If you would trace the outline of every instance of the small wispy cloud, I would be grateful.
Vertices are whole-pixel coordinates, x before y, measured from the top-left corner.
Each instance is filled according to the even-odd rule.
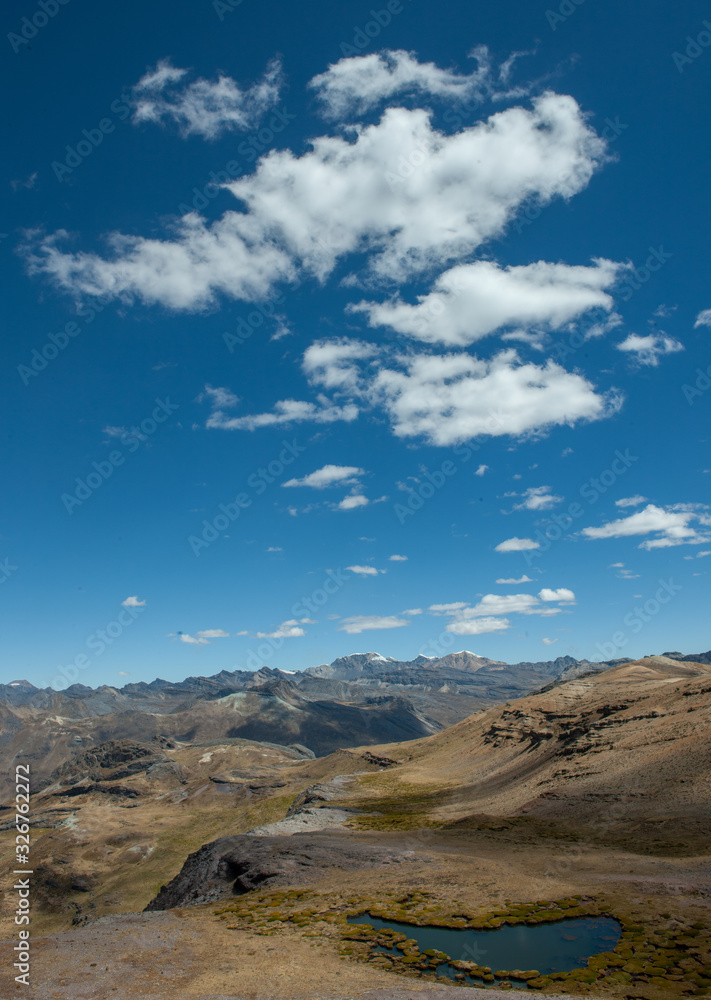
[[[337,506],[337,509],[342,510],[351,510],[363,507],[368,506],[370,502],[366,496],[361,494],[356,494],[345,497]]]
[[[626,508],[626,507],[637,506],[647,501],[646,497],[639,495],[619,499],[615,501],[616,506]]]
[[[302,626],[305,624],[316,624],[312,619],[303,618],[283,621],[273,632],[257,632],[257,638],[284,638],[301,637],[307,634]]]
[[[514,505],[514,509],[519,510],[531,510],[536,511],[549,509],[562,501],[563,498],[552,494],[550,486],[543,486],[539,487],[531,487],[523,493],[524,500],[519,504]]]
[[[638,364],[649,366],[657,366],[661,356],[685,350],[684,345],[679,341],[661,332],[659,333],[651,333],[645,336],[632,333],[623,341],[615,346],[620,351],[625,352],[634,358]]]
[[[337,629],[351,635],[359,634],[365,631],[374,630],[384,630],[404,627],[410,624],[409,621],[398,616],[380,616],[374,615],[370,616],[360,615],[342,619],[341,623]]]
[[[540,548],[540,543],[528,538],[519,538],[515,536],[500,543],[495,547],[495,551],[503,553],[534,550]]]
[[[186,85],[183,79],[189,74],[188,70],[172,66],[170,59],[164,59],[142,77],[133,89],[132,100],[134,108],[133,123],[176,124],[183,138],[196,134],[207,140],[217,139],[223,132],[247,130],[254,127],[265,113],[277,103],[282,82],[281,66],[277,59],[270,62],[261,80],[243,90],[230,76],[220,75],[215,82],[200,78]]]
[[[193,636],[187,633],[179,632],[177,636],[180,642],[193,645],[201,646],[209,644],[209,640],[207,638],[198,636]]]
[[[358,481],[358,477],[365,475],[365,471],[361,468],[352,466],[341,466],[329,464],[301,478],[292,478],[281,485],[288,488],[301,487],[309,487],[317,489],[323,489],[327,487],[347,485]]]

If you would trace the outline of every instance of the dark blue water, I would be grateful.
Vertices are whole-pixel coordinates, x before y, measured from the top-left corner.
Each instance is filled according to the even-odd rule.
[[[398,931],[417,941],[420,951],[436,949],[445,953],[452,959],[471,961],[491,968],[493,972],[500,970],[536,970],[541,974],[568,971],[586,966],[589,956],[614,949],[621,935],[621,926],[615,919],[604,917],[584,917],[531,926],[522,924],[490,930],[456,929],[429,926],[423,927],[382,919],[365,914],[347,919],[350,924],[369,923],[376,929],[388,929]],[[440,975],[452,976],[459,971],[447,965],[441,965],[437,970]],[[379,951],[396,951],[379,947]]]

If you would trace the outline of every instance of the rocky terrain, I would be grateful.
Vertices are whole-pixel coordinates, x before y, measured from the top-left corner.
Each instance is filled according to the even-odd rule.
[[[31,764],[34,788],[42,788],[55,768],[86,750],[111,741],[126,739],[147,742],[163,739],[193,744],[217,739],[243,739],[307,745],[318,757],[352,745],[409,740],[429,735],[481,709],[523,695],[554,681],[610,666],[566,657],[539,663],[503,664],[463,651],[436,659],[420,656],[412,661],[400,661],[374,653],[354,654],[297,674],[265,667],[255,673],[247,671],[222,672],[212,677],[193,677],[174,683],[161,680],[127,685],[120,689],[105,686],[95,689],[76,683],[63,691],[36,688],[22,680],[0,686],[0,748],[4,762]],[[0,772],[0,798],[8,792],[7,773]]]
[[[428,739],[403,744],[374,747],[371,752],[395,758],[399,765],[377,778],[360,782],[384,798],[406,786],[418,802],[418,814],[446,824],[476,823],[479,815],[508,817],[520,824],[538,821],[587,831],[587,835],[610,841],[625,831],[638,844],[704,843],[711,831],[711,667],[700,662],[654,656],[551,686],[537,694],[477,714]]]
[[[86,741],[82,728],[149,713],[126,712],[44,724],[68,735],[51,752],[32,799],[36,997],[157,998],[178,995],[198,999],[402,997],[452,992],[443,983],[397,979],[388,962],[371,954],[366,940],[343,938],[344,914],[382,907],[400,916],[417,903],[425,919],[484,922],[484,926],[565,905],[616,915],[626,928],[621,955],[569,982],[545,980],[545,993],[654,1000],[705,993],[711,920],[711,882],[708,859],[711,825],[711,665],[673,652],[590,672],[570,663],[538,671],[540,691],[477,711],[450,727],[347,746],[317,757],[297,725],[288,743],[207,735],[234,694],[202,699],[186,710],[153,716],[161,730],[145,738],[108,729],[110,739]],[[385,673],[403,680],[415,667],[366,655],[317,668],[297,685],[345,684],[377,696]],[[10,864],[12,817],[0,811],[1,864]],[[469,661],[441,667],[475,679],[498,665]],[[208,717],[194,740],[180,725],[197,708]],[[10,902],[0,904],[5,938],[12,934]],[[245,698],[266,698],[259,684]],[[170,733],[171,716],[179,719],[177,732]],[[287,683],[271,676],[265,686]]]

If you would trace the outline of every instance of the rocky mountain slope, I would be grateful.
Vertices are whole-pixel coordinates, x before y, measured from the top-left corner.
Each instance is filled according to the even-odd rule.
[[[550,680],[589,670],[606,669],[610,662],[594,663],[565,656],[552,661],[511,664],[490,660],[465,650],[438,658],[419,656],[410,661],[401,661],[372,652],[353,654],[301,672],[277,670],[264,667],[258,671],[223,671],[210,677],[190,677],[180,682],[170,682],[159,678],[149,683],[131,683],[119,688],[103,685],[96,689],[76,683],[61,691],[50,688],[39,689],[23,679],[0,685],[0,704],[23,718],[36,713],[49,712],[73,719],[129,711],[167,714],[185,710],[199,701],[218,699],[236,691],[247,691],[276,680],[283,680],[300,688],[306,697],[317,697],[334,689],[318,681],[334,681],[363,686],[427,689],[453,683],[463,688],[472,687],[472,696],[495,696],[502,692],[522,689],[531,690]],[[364,696],[358,691],[342,685],[339,689],[353,701]]]
[[[532,818],[604,837],[619,831],[633,834],[641,842],[672,844],[690,837],[704,843],[711,832],[711,666],[699,662],[654,656],[560,683],[541,692],[477,714],[429,738],[405,744],[370,747],[371,752],[396,759],[399,763],[371,784],[377,796],[397,798],[405,787],[414,794],[423,818],[445,824],[475,822],[477,816]]]
[[[24,762],[32,765],[34,786],[41,789],[54,769],[88,749],[115,740],[149,741],[162,737],[184,743],[241,739],[306,745],[319,757],[345,746],[406,741],[426,737],[483,709],[515,699],[556,682],[607,669],[611,664],[581,661],[565,656],[549,661],[508,665],[463,651],[438,658],[419,656],[413,661],[402,661],[372,653],[353,654],[297,674],[263,667],[259,672],[224,671],[212,677],[191,677],[182,682],[153,681],[118,688],[75,685],[61,692],[36,688],[23,681],[0,686],[0,750],[8,766]],[[7,790],[8,773],[0,776],[0,793]],[[681,652],[673,654],[677,662],[684,662]]]
[[[0,779],[0,791],[7,792],[10,766],[19,763],[30,764],[33,790],[43,788],[60,765],[106,742],[120,740],[148,742],[160,739],[192,745],[219,740],[247,740],[304,745],[320,757],[339,748],[365,743],[409,740],[437,732],[442,726],[418,709],[406,697],[367,690],[354,702],[337,699],[306,699],[294,683],[284,676],[270,678],[260,685],[214,698],[197,700],[190,707],[163,714],[146,711],[127,710],[85,717],[69,717],[43,711],[3,707],[1,748],[8,771]]]

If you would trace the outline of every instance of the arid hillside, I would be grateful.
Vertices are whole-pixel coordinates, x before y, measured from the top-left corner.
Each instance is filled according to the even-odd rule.
[[[588,830],[592,836],[607,836],[624,829],[642,842],[704,837],[711,828],[711,666],[655,656],[615,667],[604,673],[572,679],[531,696],[474,715],[428,739],[369,748],[372,752],[398,760],[398,766],[361,782],[361,792],[368,788],[378,797],[394,799],[389,809],[440,824],[463,823],[478,816],[531,818]]]

